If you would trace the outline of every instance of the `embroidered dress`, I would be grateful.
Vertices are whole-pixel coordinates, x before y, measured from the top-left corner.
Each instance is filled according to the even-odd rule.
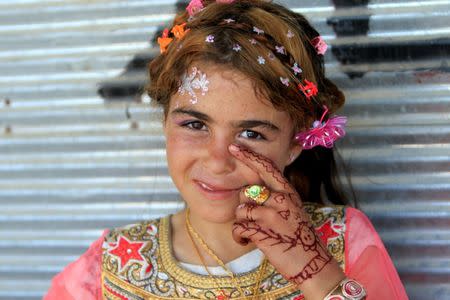
[[[124,300],[163,299],[221,299],[223,293],[234,299],[243,299],[229,277],[217,276],[213,279],[208,276],[193,273],[181,267],[171,253],[170,220],[167,216],[160,219],[130,225],[105,232],[101,238],[92,244],[88,251],[53,279],[52,286],[44,300],[65,299],[73,300],[116,299]],[[362,283],[368,292],[368,299],[407,299],[403,286],[382,243],[366,216],[358,210],[341,206],[321,206],[310,203],[304,203],[305,209],[310,216],[317,233],[346,274]],[[269,264],[264,273],[259,288],[258,299],[275,299],[298,300],[303,299],[303,293],[285,279]],[[254,290],[258,268],[238,274],[238,279],[246,296],[251,296]]]

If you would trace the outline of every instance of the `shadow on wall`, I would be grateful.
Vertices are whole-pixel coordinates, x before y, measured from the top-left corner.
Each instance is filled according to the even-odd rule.
[[[447,58],[450,54],[450,39],[439,39],[422,41],[414,41],[394,42],[387,38],[384,42],[375,43],[371,42],[361,42],[368,34],[370,30],[370,9],[368,8],[369,0],[332,0],[336,10],[342,9],[357,8],[362,12],[358,15],[353,15],[347,16],[343,15],[330,17],[327,21],[328,25],[332,26],[337,37],[360,37],[360,41],[355,39],[356,43],[348,44],[336,45],[332,47],[332,52],[335,57],[342,65],[372,63],[376,63],[400,61],[413,61],[442,58]],[[346,72],[350,78],[360,77],[364,76],[364,72]],[[447,66],[444,71],[449,71]]]
[[[121,101],[123,100],[128,101],[141,102],[141,97],[145,83],[141,78],[145,78],[147,64],[154,58],[155,53],[150,53],[150,50],[149,53],[142,53],[135,55],[131,61],[126,66],[124,71],[119,77],[114,80],[107,81],[100,84],[98,92],[101,97],[108,101]],[[161,36],[165,27],[161,26],[150,40],[151,45],[157,45],[157,38]],[[175,4],[176,12],[184,11],[188,2],[184,1],[179,1]]]
[[[336,45],[332,46],[332,53],[342,66],[355,64],[374,63],[434,59],[440,57],[444,58],[450,55],[450,39],[434,39],[436,40],[393,42],[387,38],[385,42],[374,43],[364,39],[370,31],[370,9],[368,8],[369,0],[332,0],[335,10],[357,8],[361,13],[357,15],[346,15],[341,13],[328,18],[327,22],[333,29],[337,37],[354,37],[353,42]],[[124,72],[117,79],[101,83],[97,93],[107,101],[115,101],[120,100],[140,102],[145,82],[146,66],[153,58],[152,53],[142,53],[135,56],[127,65]],[[364,77],[364,72],[347,71],[346,73],[350,79]],[[177,13],[183,11],[187,5],[187,1],[180,1],[175,4]],[[152,45],[156,44],[157,39],[162,33],[164,27],[160,27],[151,40]],[[449,71],[447,66],[444,71]]]

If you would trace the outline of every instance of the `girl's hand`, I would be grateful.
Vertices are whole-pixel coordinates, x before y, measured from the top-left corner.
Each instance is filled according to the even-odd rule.
[[[307,214],[303,209],[301,200],[298,194],[288,181],[271,161],[265,157],[241,146],[231,144],[230,152],[237,158],[258,174],[265,185],[271,192],[269,198],[261,205],[246,197],[243,189],[240,194],[241,205],[236,210],[236,221],[233,228],[233,237],[239,244],[245,244],[250,241],[263,251],[269,261],[284,277],[292,282],[300,285],[320,272],[327,266],[333,265],[338,268],[337,264],[321,242],[314,229]],[[338,271],[343,275],[342,271]]]

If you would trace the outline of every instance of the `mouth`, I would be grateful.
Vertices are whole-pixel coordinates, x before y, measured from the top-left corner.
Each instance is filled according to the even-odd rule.
[[[223,200],[228,199],[238,194],[241,188],[242,187],[235,188],[216,186],[206,183],[201,181],[195,180],[195,183],[198,189],[208,198],[212,200]]]

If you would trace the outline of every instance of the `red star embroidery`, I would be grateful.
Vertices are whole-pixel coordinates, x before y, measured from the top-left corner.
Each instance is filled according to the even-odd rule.
[[[319,227],[315,229],[318,235],[324,244],[325,245],[327,245],[329,239],[337,237],[340,235],[339,232],[335,231],[335,227],[337,229],[341,226],[336,226],[331,224],[331,219],[330,219]]]
[[[144,246],[145,242],[131,242],[123,236],[119,237],[118,245],[113,249],[109,251],[109,253],[119,258],[119,271],[127,265],[130,260],[145,261],[140,252],[139,253],[140,249]]]

